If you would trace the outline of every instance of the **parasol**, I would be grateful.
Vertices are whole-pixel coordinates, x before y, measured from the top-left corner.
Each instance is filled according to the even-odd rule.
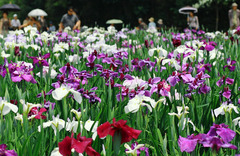
[[[35,9],[31,11],[28,13],[28,16],[47,16],[48,15],[44,10],[40,9]]]
[[[108,24],[122,24],[124,22],[122,20],[116,19],[113,19],[109,20],[105,23]]]
[[[7,11],[17,11],[21,10],[19,6],[15,4],[6,4],[2,6],[1,5],[0,10]]]

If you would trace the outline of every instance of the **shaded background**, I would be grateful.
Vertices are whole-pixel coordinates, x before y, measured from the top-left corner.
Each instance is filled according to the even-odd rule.
[[[164,24],[168,27],[174,26],[181,30],[187,27],[186,16],[178,13],[179,8],[197,3],[199,0],[11,0],[11,3],[19,5],[22,11],[16,12],[19,18],[22,22],[30,11],[33,9],[38,8],[45,10],[48,14],[46,18],[48,22],[53,21],[54,25],[58,27],[58,25],[61,19],[62,15],[66,13],[69,6],[71,6],[77,10],[77,14],[82,22],[82,27],[83,25],[92,26],[100,26],[107,27],[106,22],[108,19],[115,18],[123,20],[125,24],[132,28],[138,25],[137,20],[141,16],[147,24],[148,22],[148,17],[154,17],[156,23],[159,18],[163,19]],[[229,28],[228,15],[228,10],[231,8],[232,0],[209,0],[208,5],[204,5],[199,8],[197,15],[199,18],[200,25],[207,29],[209,31],[221,30],[225,31]],[[10,2],[9,0],[0,0],[0,6]],[[13,13],[9,13],[9,17],[12,18]]]

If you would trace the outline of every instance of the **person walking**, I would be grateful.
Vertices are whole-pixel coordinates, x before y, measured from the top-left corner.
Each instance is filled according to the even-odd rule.
[[[189,24],[189,28],[192,29],[198,30],[199,28],[199,21],[197,16],[195,16],[193,12],[190,12],[189,14],[189,18],[188,16],[187,20]]]
[[[240,14],[240,10],[236,8],[238,7],[237,3],[233,3],[232,5],[232,9],[230,9],[228,13],[230,26],[230,30],[231,28],[232,30],[236,28],[240,25],[239,20]]]
[[[3,17],[0,21],[0,34],[5,35],[7,34],[9,29],[11,26],[11,22],[9,18],[8,17],[8,13],[7,12],[3,12]]]
[[[13,18],[11,21],[11,25],[13,30],[14,30],[18,29],[21,24],[19,19],[18,18],[17,14],[15,14],[14,13]]]
[[[80,29],[80,25],[81,23],[77,16],[75,15],[74,14],[73,8],[71,7],[70,6],[66,15],[65,13],[62,17],[59,27],[59,31],[62,31],[64,28],[69,27],[73,30]]]

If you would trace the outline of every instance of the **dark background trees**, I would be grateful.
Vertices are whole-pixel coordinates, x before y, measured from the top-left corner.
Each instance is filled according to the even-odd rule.
[[[115,18],[124,20],[125,25],[129,25],[130,27],[134,27],[138,25],[137,18],[142,17],[147,24],[149,17],[154,17],[156,22],[159,18],[163,19],[165,25],[169,27],[173,26],[183,30],[186,26],[186,15],[178,14],[178,9],[185,6],[194,4],[199,2],[199,0],[33,0],[12,0],[11,3],[17,4],[21,7],[21,11],[17,12],[22,22],[23,20],[32,9],[39,8],[45,10],[48,14],[47,20],[50,21],[51,20],[57,26],[61,19],[62,15],[66,13],[69,6],[73,6],[77,10],[77,14],[81,20],[83,25],[92,26],[96,25],[106,27],[107,25],[105,24],[108,19]],[[200,24],[206,28],[210,31],[221,30],[226,30],[229,28],[228,19],[228,11],[233,1],[231,0],[207,0],[208,2],[200,7],[197,15],[199,18]],[[9,3],[9,0],[1,0],[0,6],[6,3]]]

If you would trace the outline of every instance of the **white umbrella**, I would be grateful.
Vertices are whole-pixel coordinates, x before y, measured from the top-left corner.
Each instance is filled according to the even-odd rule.
[[[113,19],[109,20],[105,23],[108,24],[122,24],[124,22],[122,20],[116,19]]]
[[[184,14],[189,14],[191,12],[197,13],[198,12],[197,8],[191,7],[192,6],[187,6],[179,9],[179,13]]]
[[[35,9],[31,11],[28,13],[28,16],[47,16],[48,15],[44,10],[40,9]]]

